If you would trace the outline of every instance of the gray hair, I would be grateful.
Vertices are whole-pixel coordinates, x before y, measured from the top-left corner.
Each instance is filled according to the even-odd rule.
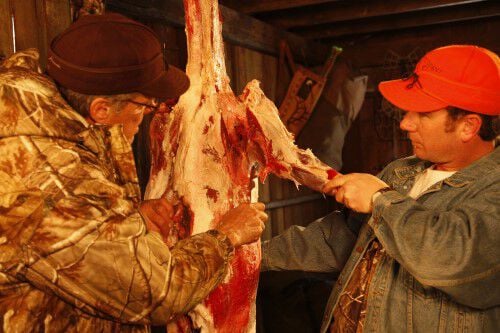
[[[113,106],[114,111],[118,112],[126,102],[126,100],[129,100],[135,97],[136,93],[132,93],[111,95],[90,95],[79,93],[64,87],[60,86],[59,89],[65,99],[72,108],[85,118],[90,116],[89,112],[92,101],[97,98],[104,98],[110,101]]]

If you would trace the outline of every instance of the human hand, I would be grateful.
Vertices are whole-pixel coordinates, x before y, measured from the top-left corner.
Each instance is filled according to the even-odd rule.
[[[230,210],[224,215],[215,229],[226,235],[234,246],[237,247],[241,245],[257,241],[265,228],[265,223],[268,218],[267,214],[264,211],[266,206],[262,203],[244,203]]]
[[[364,213],[370,213],[372,210],[372,196],[379,190],[389,185],[378,178],[370,174],[353,173],[351,174],[337,176],[323,186],[322,192],[335,197],[336,201],[357,212]]]
[[[174,213],[174,207],[169,203],[167,199],[163,198],[158,199],[146,200],[140,203],[139,210],[145,221],[148,231],[154,231],[159,232],[164,238],[168,236],[170,229],[172,225],[172,221]]]

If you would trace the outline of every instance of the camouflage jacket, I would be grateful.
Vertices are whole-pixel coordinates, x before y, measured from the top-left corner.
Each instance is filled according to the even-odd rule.
[[[185,239],[169,250],[156,233],[149,233],[137,209],[140,197],[136,172],[131,149],[119,126],[107,127],[91,126],[64,102],[52,80],[35,71],[38,55],[34,49],[13,55],[0,68],[0,331],[17,332],[81,332],[148,331],[148,324],[163,324],[197,304],[223,279],[233,249],[225,237],[214,230]]]

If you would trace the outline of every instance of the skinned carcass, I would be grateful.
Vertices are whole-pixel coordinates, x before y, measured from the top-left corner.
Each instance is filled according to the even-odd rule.
[[[179,239],[213,228],[228,210],[244,202],[249,202],[253,176],[258,175],[262,182],[270,172],[318,190],[337,173],[317,159],[311,152],[298,149],[293,142],[293,138],[280,121],[277,108],[263,93],[257,81],[250,82],[239,97],[235,96],[230,87],[225,67],[223,45],[217,0],[184,0],[188,53],[187,73],[191,83],[190,88],[180,99],[172,112],[157,114],[151,124],[152,170],[146,193],[148,199],[165,196],[177,205],[176,214],[169,234],[163,236],[168,245],[172,245]],[[260,261],[260,243],[256,243],[237,248],[226,280],[202,303],[189,313],[192,324],[203,332],[249,332],[255,330],[255,301]],[[187,330],[186,320],[178,322],[177,327],[180,331]]]

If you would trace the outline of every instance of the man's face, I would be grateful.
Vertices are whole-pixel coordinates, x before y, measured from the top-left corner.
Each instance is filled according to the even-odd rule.
[[[459,150],[458,145],[460,139],[455,127],[450,125],[450,121],[447,110],[443,109],[438,111],[424,113],[414,112],[407,112],[399,125],[401,129],[408,132],[408,136],[412,143],[414,154],[421,159],[429,161],[438,164],[443,164],[452,161],[455,155]]]
[[[149,106],[155,106],[155,102],[150,98],[148,98],[141,94],[138,94],[133,97],[119,104],[122,107],[118,110],[114,110],[110,115],[109,122],[113,124],[123,124],[123,132],[127,139],[132,143],[135,135],[138,131],[141,123],[145,114],[153,111],[154,107]],[[114,105],[118,107],[118,104]]]

